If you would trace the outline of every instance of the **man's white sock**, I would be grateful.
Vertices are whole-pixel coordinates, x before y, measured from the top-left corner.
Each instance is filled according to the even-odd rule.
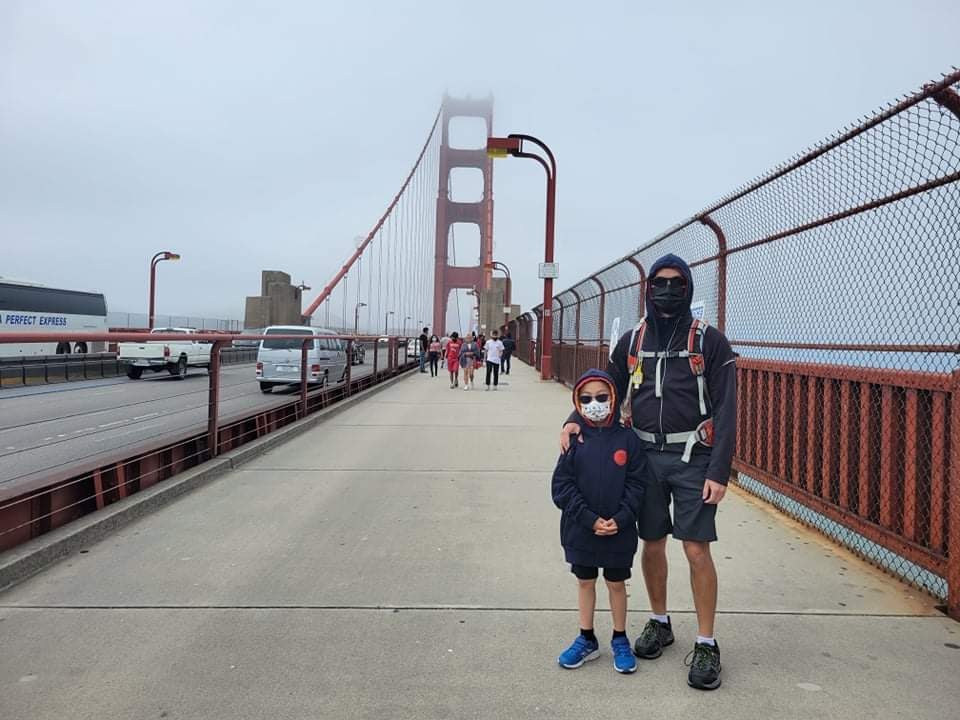
[[[669,620],[669,615],[659,615],[651,612],[651,618],[656,620],[663,624],[668,624]]]
[[[712,637],[706,637],[698,635],[696,639],[696,644],[702,644],[712,646],[716,645],[715,639]]]

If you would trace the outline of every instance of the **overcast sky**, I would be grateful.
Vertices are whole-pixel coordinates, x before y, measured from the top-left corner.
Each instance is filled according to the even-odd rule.
[[[183,262],[162,266],[158,312],[241,318],[244,296],[258,293],[261,268],[282,269],[320,289],[352,250],[354,236],[367,233],[398,188],[426,135],[443,93],[495,96],[494,130],[529,132],[549,141],[559,160],[557,250],[563,288],[845,124],[960,64],[960,4],[956,0],[763,2],[404,2],[82,1],[0,0],[0,275],[56,286],[105,291],[111,311],[145,312],[148,258],[163,248],[182,252]],[[543,173],[532,163],[503,161],[495,169],[495,257],[513,268],[515,297],[526,309],[540,301],[536,265],[543,253]]]

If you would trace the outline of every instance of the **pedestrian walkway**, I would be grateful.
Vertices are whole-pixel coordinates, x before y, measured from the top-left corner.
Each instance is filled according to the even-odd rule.
[[[671,609],[678,641],[657,661],[643,661],[632,677],[615,674],[608,648],[609,615],[598,613],[597,632],[604,639],[602,659],[573,672],[558,668],[555,658],[576,634],[576,587],[559,550],[558,511],[551,505],[549,487],[559,427],[571,404],[567,389],[540,381],[519,361],[499,392],[449,390],[446,379],[414,374],[298,437],[0,595],[0,717],[4,720],[174,718],[217,720],[328,718],[649,718],[949,718],[960,708],[960,625],[938,614],[929,598],[879,572],[737,489],[728,494],[718,515],[721,540],[715,547],[722,591],[717,632],[723,651],[723,687],[711,694],[688,689],[683,662],[697,630],[682,552],[671,542]],[[628,631],[632,639],[646,619],[646,599],[637,563]]]

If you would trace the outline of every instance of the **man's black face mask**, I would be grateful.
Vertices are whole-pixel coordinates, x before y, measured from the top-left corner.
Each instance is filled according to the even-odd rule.
[[[685,279],[681,277],[655,277],[650,281],[651,287],[651,298],[655,308],[659,314],[667,316],[675,316],[685,308],[687,284]]]

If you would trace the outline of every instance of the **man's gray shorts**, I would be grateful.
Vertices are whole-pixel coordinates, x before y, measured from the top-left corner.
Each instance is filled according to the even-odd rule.
[[[662,452],[657,445],[643,442],[648,462],[648,473],[645,479],[645,495],[638,522],[640,537],[645,540],[658,540],[671,533],[675,539],[708,542],[717,541],[715,517],[718,505],[704,503],[702,495],[711,454],[704,452],[695,452],[688,463],[682,462],[682,447],[675,451],[668,449]],[[670,504],[672,500],[673,515],[671,520]]]

